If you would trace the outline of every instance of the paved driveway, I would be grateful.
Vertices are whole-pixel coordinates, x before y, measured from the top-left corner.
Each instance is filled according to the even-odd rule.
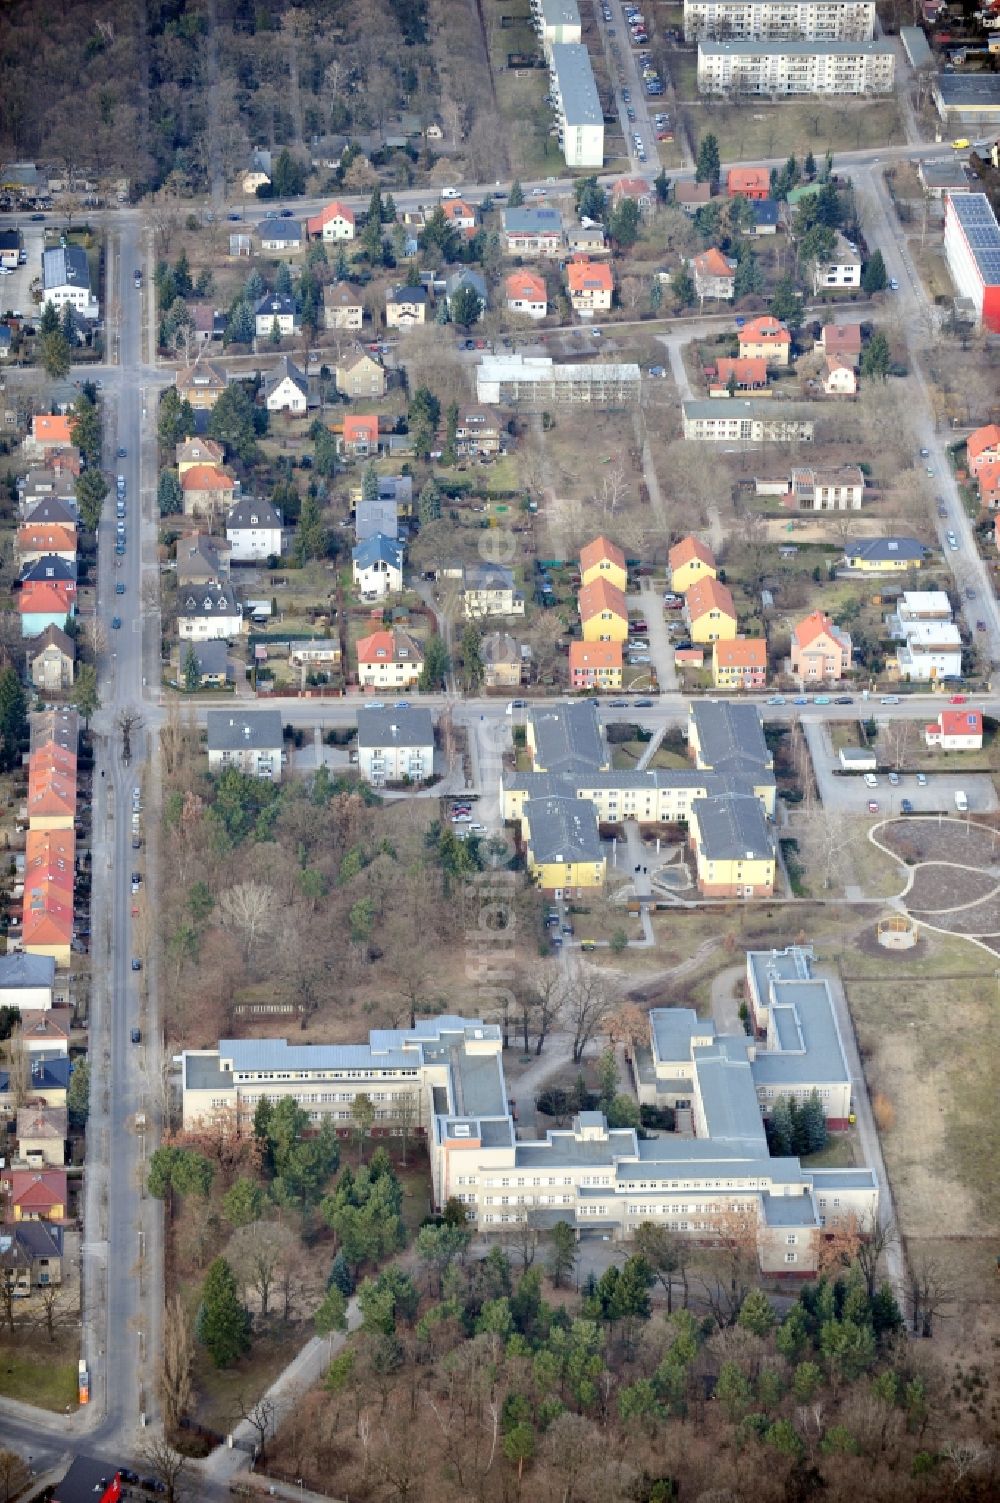
[[[803,716],[802,727],[809,747],[819,793],[825,809],[852,814],[866,814],[869,799],[876,799],[882,817],[899,815],[901,799],[908,798],[916,812],[933,813],[943,810],[954,812],[954,794],[960,790],[966,793],[971,812],[993,811],[999,806],[991,775],[985,773],[927,772],[927,785],[919,786],[914,773],[901,773],[899,784],[893,787],[885,773],[878,772],[876,789],[868,787],[860,774],[843,775],[839,771],[839,759],[832,748],[827,727],[817,720]]]
[[[626,597],[630,611],[641,611],[641,618],[646,621],[647,629],[640,640],[649,641],[649,655],[655,668],[660,692],[676,692],[679,688],[673,648],[666,630],[661,594],[651,579],[646,578],[641,581],[641,594]]]

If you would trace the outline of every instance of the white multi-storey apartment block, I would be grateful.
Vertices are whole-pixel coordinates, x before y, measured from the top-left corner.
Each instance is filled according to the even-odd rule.
[[[721,40],[746,38],[871,40],[874,36],[875,0],[684,0],[684,35],[689,42],[705,38]]]
[[[890,43],[883,41],[773,39],[699,41],[697,79],[700,93],[719,94],[813,95],[857,95],[890,93],[894,82],[894,54]]]
[[[873,1226],[879,1201],[875,1175],[868,1169],[804,1169],[797,1158],[770,1156],[763,1125],[778,1099],[819,1097],[830,1127],[846,1127],[852,1110],[850,1078],[828,984],[813,976],[808,949],[748,953],[747,980],[757,1038],[721,1034],[686,1007],[653,1010],[648,1043],[631,1051],[640,1102],[672,1108],[694,1127],[695,1136],[667,1132],[641,1142],[633,1129],[611,1129],[601,1112],[580,1112],[567,1130],[550,1130],[543,1139],[519,1139],[507,1096],[499,1026],[450,1015],[420,1022],[413,1029],[373,1030],[366,1045],[293,1045],[282,1039],[222,1040],[216,1049],[185,1051],[181,1058],[184,1128],[225,1115],[249,1123],[260,1100],[293,1097],[315,1122],[330,1121],[341,1131],[350,1131],[353,1100],[364,1093],[374,1106],[376,1130],[391,1132],[404,1121],[427,1135],[435,1206],[457,1199],[480,1233],[528,1220],[542,1228],[564,1220],[578,1230],[628,1240],[644,1220],[711,1242],[734,1213],[753,1217],[761,1266],[772,1273],[814,1274],[822,1238],[853,1213],[861,1225]]]
[[[604,162],[604,125],[603,114],[587,47],[578,43],[554,43],[549,50],[552,87],[556,102],[556,112],[564,158],[567,166],[600,169]]]

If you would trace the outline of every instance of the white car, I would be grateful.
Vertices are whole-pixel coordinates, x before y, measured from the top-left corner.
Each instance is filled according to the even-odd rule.
[[[444,200],[457,200],[460,196],[459,191],[453,187],[446,187],[441,190],[440,198]]]
[[[14,274],[14,269],[6,266],[0,266],[0,275],[9,276]]]
[[[878,786],[877,779],[874,773],[869,772],[864,774],[864,784],[870,788],[874,788]]]

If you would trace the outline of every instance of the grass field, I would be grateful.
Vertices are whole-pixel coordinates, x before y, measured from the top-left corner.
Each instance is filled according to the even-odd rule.
[[[14,1398],[21,1402],[57,1412],[73,1411],[78,1407],[77,1356],[67,1357],[63,1346],[34,1338],[22,1341],[6,1338],[0,1345],[0,1396]]]

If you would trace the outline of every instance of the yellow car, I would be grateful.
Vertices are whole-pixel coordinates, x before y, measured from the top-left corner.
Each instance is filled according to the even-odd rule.
[[[952,145],[953,149],[960,151],[969,149],[971,144],[970,140],[965,138],[959,138],[952,141]]]

